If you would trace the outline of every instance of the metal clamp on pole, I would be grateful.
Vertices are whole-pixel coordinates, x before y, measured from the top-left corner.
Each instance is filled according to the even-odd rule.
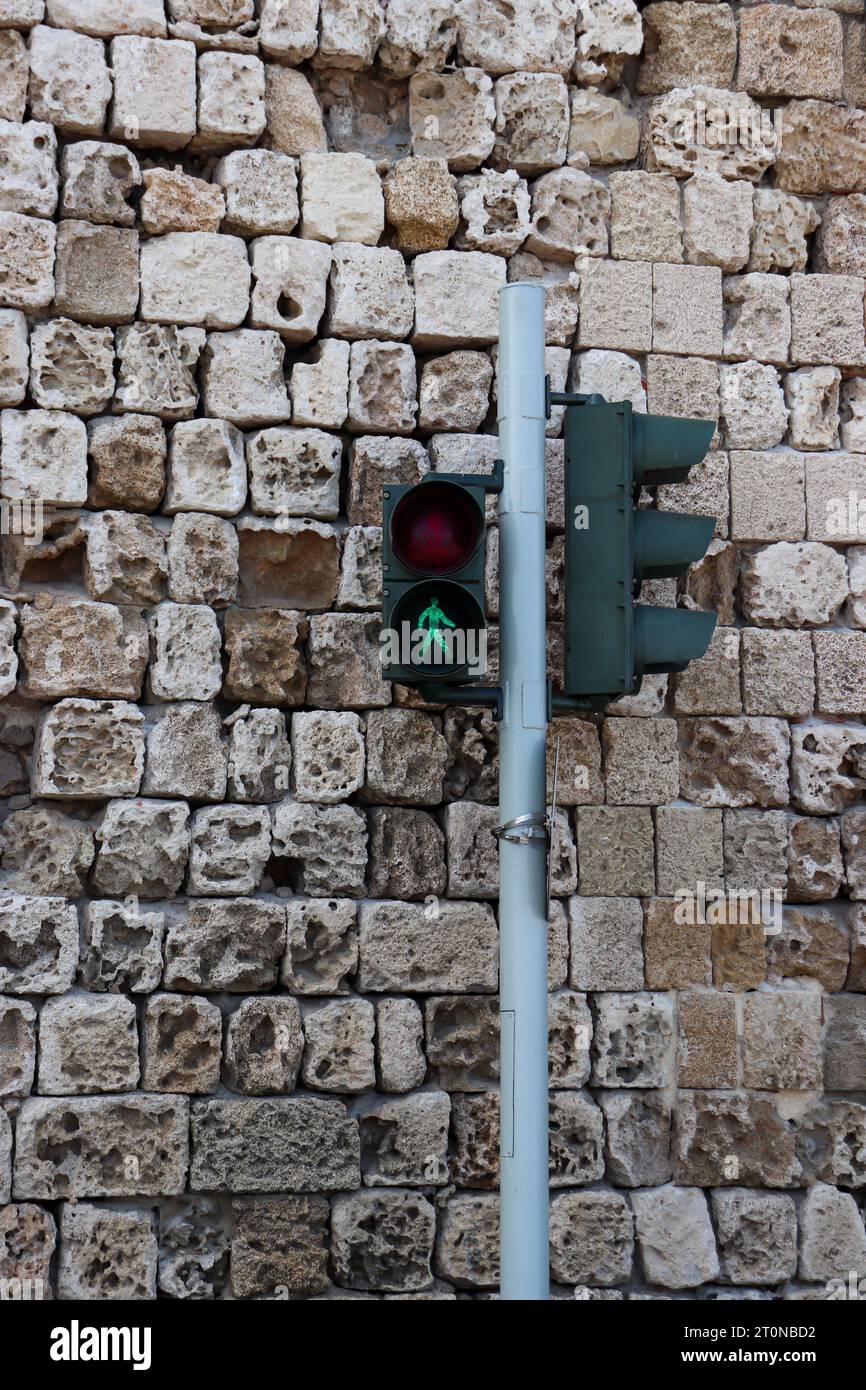
[[[547,844],[549,822],[547,817],[538,813],[528,813],[517,816],[495,830],[496,838],[517,844]]]

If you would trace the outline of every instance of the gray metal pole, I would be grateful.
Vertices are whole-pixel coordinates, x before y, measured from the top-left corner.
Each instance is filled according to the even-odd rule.
[[[544,822],[546,811],[545,745],[547,720],[545,579],[544,362],[544,289],[539,284],[514,282],[500,291],[500,339],[498,373],[498,413],[500,452],[504,461],[504,486],[500,498],[500,679],[504,694],[504,716],[500,724],[500,908],[501,1111],[501,1298],[512,1300],[546,1300],[549,1296],[547,947],[546,863]]]

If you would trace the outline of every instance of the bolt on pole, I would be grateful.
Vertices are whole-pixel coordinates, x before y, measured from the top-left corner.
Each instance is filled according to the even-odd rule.
[[[544,288],[538,284],[514,282],[500,291],[498,423],[505,478],[499,506],[500,562],[500,677],[504,695],[504,713],[500,726],[500,885],[501,1161],[501,1298],[509,1300],[546,1300],[549,1296],[547,949],[546,842],[546,741],[547,719],[545,571],[545,453]]]

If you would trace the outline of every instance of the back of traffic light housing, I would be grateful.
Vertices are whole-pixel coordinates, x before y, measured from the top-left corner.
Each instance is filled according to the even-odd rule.
[[[480,477],[476,484],[469,475],[432,473],[416,485],[386,485],[383,494],[383,632],[396,634],[401,658],[383,663],[383,678],[415,686],[426,682],[455,683],[477,678],[484,670],[469,668],[486,631],[485,600],[485,494],[492,480]]]
[[[642,509],[637,506],[641,486],[685,482],[691,467],[705,456],[715,429],[711,422],[634,413],[630,402],[606,403],[599,398],[569,405],[565,412],[566,610],[565,690],[569,696],[588,697],[600,703],[638,690],[644,673],[680,671],[706,651],[716,623],[715,614],[635,604],[643,579],[681,575],[706,552],[714,531],[716,518]]]

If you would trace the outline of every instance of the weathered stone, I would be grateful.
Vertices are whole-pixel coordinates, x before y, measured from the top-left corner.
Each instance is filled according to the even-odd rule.
[[[11,813],[2,828],[2,867],[9,872],[5,880],[7,890],[29,894],[77,897],[84,895],[84,880],[94,858],[93,834],[89,827],[51,807],[35,804]]]
[[[248,898],[236,898],[227,901],[199,899],[188,901],[185,915],[169,921],[165,944],[164,988],[191,992],[220,993],[246,993],[271,989],[276,982],[278,969],[285,947],[285,908],[277,903]]]
[[[630,899],[610,898],[572,897],[569,903],[571,962],[569,982],[576,989],[621,991],[644,989],[642,934],[643,918],[639,903]]]
[[[279,334],[269,330],[237,329],[232,332],[208,335],[203,361],[203,390],[206,413],[229,421],[236,426],[246,428],[279,423],[290,418],[290,406],[283,372],[284,347]]]
[[[609,165],[629,162],[636,158],[639,146],[640,130],[638,119],[628,111],[623,102],[595,91],[577,88],[571,92],[571,112],[568,142],[568,162],[581,167],[580,162],[585,156],[591,165]]]
[[[221,188],[225,204],[225,230],[243,236],[261,236],[269,234],[288,234],[295,228],[299,217],[296,162],[288,156],[277,151],[257,149],[231,151],[220,160],[214,172],[214,181]]]
[[[512,170],[525,177],[541,174],[564,163],[569,132],[569,112],[568,91],[562,78],[549,72],[516,72],[502,77],[495,83],[495,143],[490,162],[501,171]]]
[[[866,359],[863,324],[863,281],[859,276],[791,274],[791,304],[792,326],[791,358],[794,363],[820,362],[843,365],[862,365]]]
[[[597,1012],[593,1048],[593,1083],[605,1087],[631,1087],[652,1088],[668,1084],[673,1074],[674,1037],[672,1004],[669,998],[661,994],[610,994],[597,995]]]
[[[146,170],[143,175],[144,191],[140,207],[143,228],[153,237],[171,233],[217,233],[226,211],[225,201],[221,190],[213,184],[185,174],[178,169],[172,170],[155,168]]]
[[[541,176],[533,186],[532,209],[533,217],[529,235],[526,240],[526,249],[544,259],[569,260],[576,256],[606,256],[608,249],[608,219],[610,215],[610,196],[604,185],[581,170],[564,167]]]
[[[644,919],[644,946],[646,983],[652,989],[681,989],[696,986],[709,986],[711,982],[711,928],[705,924],[684,921],[679,905],[667,899],[656,899],[646,904]]]
[[[741,577],[743,614],[751,622],[772,627],[817,626],[833,621],[848,594],[848,576],[843,558],[828,546],[812,542],[787,543],[783,542],[743,555]]]
[[[724,335],[724,352],[726,357],[737,359],[741,358],[782,363],[787,361],[790,342],[790,315],[787,280],[782,276],[755,273],[724,278],[723,286],[725,316]]]
[[[483,252],[437,251],[419,255],[413,265],[416,299],[416,318],[412,342],[416,348],[481,347],[493,342],[497,339],[498,291],[506,282],[506,267],[502,258]]]
[[[866,1141],[866,1108],[860,1104],[846,1101],[818,1099],[806,1110],[799,1121],[797,1133],[797,1154],[805,1172],[817,1181],[835,1185],[862,1187],[866,1178],[864,1139]]]
[[[612,1285],[628,1280],[631,1274],[634,1251],[633,1221],[627,1202],[621,1194],[603,1190],[586,1193],[570,1193],[558,1195],[552,1199],[550,1211],[551,1235],[551,1273],[558,1282],[572,1284]]]
[[[700,805],[738,807],[756,805],[765,807],[786,805],[788,797],[788,767],[790,748],[788,728],[782,721],[764,718],[686,720],[683,724],[680,757],[680,776],[683,795]]]
[[[305,995],[344,994],[349,992],[348,978],[356,973],[358,961],[358,943],[356,925],[357,904],[349,899],[319,898],[305,900],[294,898],[287,903],[288,935],[286,952],[281,969],[281,980],[292,993]]]
[[[189,1183],[193,1191],[226,1190],[232,1192],[315,1192],[351,1189],[360,1184],[358,1124],[347,1117],[343,1104],[336,1100],[302,1097],[283,1099],[217,1099],[194,1101],[191,1108],[192,1159]]]
[[[60,1229],[61,1242],[58,1269],[58,1297],[69,1300],[142,1300],[156,1298],[157,1244],[151,1212],[114,1210],[82,1203],[64,1203],[61,1210]]]
[[[38,1089],[41,1094],[60,1095],[133,1091],[139,1082],[138,1035],[135,1007],[131,1000],[117,995],[84,995],[47,1000],[40,1016],[40,1043]]]
[[[866,1039],[866,994],[838,994],[826,1000],[827,1024],[824,1046],[825,1055],[824,1084],[828,1091],[863,1091],[866,1074],[864,1043]]]
[[[658,1189],[633,1193],[630,1200],[634,1211],[635,1229],[644,1275],[649,1282],[671,1289],[693,1288],[719,1277],[720,1267],[706,1196],[698,1189],[669,1185]]]
[[[459,1194],[448,1199],[437,1242],[435,1258],[435,1272],[460,1289],[491,1289],[498,1286],[500,1277],[498,1232],[499,1228],[499,1196]]]
[[[16,309],[1,309],[0,314],[0,405],[5,407],[19,405],[23,402],[26,393],[29,373],[29,348],[27,322],[23,314]],[[4,31],[0,31],[1,40]]]
[[[229,1018],[225,1049],[225,1080],[232,1090],[251,1095],[284,1094],[294,1090],[301,1061],[304,1043],[299,1006],[294,999],[278,998],[242,999],[240,1006]]]
[[[775,367],[748,361],[722,367],[720,375],[720,413],[725,442],[731,449],[770,449],[781,442],[788,424],[789,413]]]
[[[171,1196],[185,1190],[189,1149],[189,1102],[185,1098],[139,1094],[120,1097],[32,1098],[24,1102],[18,1121],[14,1195],[18,1198],[45,1200],[68,1198],[142,1196]]]
[[[204,605],[164,603],[158,606],[150,620],[150,629],[155,651],[149,667],[150,688],[157,699],[176,700],[211,700],[218,692],[222,683],[221,647],[219,630],[213,610]]]
[[[656,262],[653,266],[652,343],[653,351],[710,356],[719,356],[722,350],[722,317],[721,272],[716,266],[680,266]]]
[[[381,672],[379,638],[381,619],[377,614],[330,613],[314,616],[310,621],[310,640],[308,650],[310,677],[308,703],[320,708],[371,708],[384,706],[389,702],[390,685],[382,680]],[[371,745],[368,739],[368,758]]]
[[[87,494],[87,436],[84,422],[63,410],[3,410],[0,414],[2,425],[2,464],[0,468],[0,490],[6,499],[39,499],[43,505],[69,507],[82,506]]]
[[[648,807],[579,807],[577,811],[577,843],[581,893],[590,897],[651,895],[655,890],[654,841],[652,817]]]
[[[349,455],[349,480],[346,506],[349,519],[353,525],[381,526],[382,519],[381,489],[389,483],[401,484],[418,482],[430,469],[430,459],[422,444],[414,440],[366,436],[353,441]]]
[[[123,897],[132,894],[151,899],[170,897],[178,892],[185,872],[190,841],[189,810],[187,803],[149,800],[121,800],[108,803],[103,820],[96,834],[98,851],[94,874],[94,886],[107,896]]]
[[[415,357],[411,349],[401,342],[352,342],[350,357],[348,410],[348,429],[358,432],[409,433],[414,428],[417,409]]]
[[[380,902],[362,904],[359,916],[359,988],[365,992],[387,991],[421,993],[440,992],[491,991],[496,989],[498,936],[491,909],[484,904],[439,902],[432,908],[418,904]]]
[[[285,604],[299,610],[326,609],[336,598],[339,581],[339,536],[334,528],[321,522],[289,518],[282,513],[275,522],[269,518],[244,517],[238,522],[239,558],[239,597],[241,605],[256,607]]]
[[[800,1240],[799,1273],[801,1278],[820,1280],[847,1279],[849,1271],[855,1271],[857,1278],[866,1273],[866,1234],[855,1200],[851,1194],[840,1192],[825,1184],[819,1183],[809,1189],[800,1210]]]
[[[162,974],[162,945],[164,918],[162,912],[141,913],[131,904],[102,900],[87,903],[84,914],[84,941],[79,977],[82,984],[92,991],[147,993],[159,986]]]
[[[132,320],[139,300],[139,237],[135,231],[69,219],[58,225],[55,270],[55,308],[74,319],[83,319],[92,324],[115,324]],[[90,413],[87,402],[97,392],[108,397],[114,388],[112,334],[84,328],[75,329],[66,319],[44,326],[44,352],[56,362],[55,373],[61,381],[49,383],[56,392],[64,386],[69,397],[72,389],[86,390],[84,411]],[[69,384],[62,381],[61,370],[73,379]],[[86,382],[88,374],[95,380]]]
[[[227,52],[205,52],[197,58],[198,92],[197,133],[189,148],[209,152],[229,147],[254,145],[266,127],[265,88],[265,68],[256,56]]]
[[[29,70],[28,53],[22,34],[10,29],[0,30],[0,116],[7,121],[23,122],[26,105]]]
[[[280,64],[271,64],[266,67],[266,105],[268,140],[270,147],[286,155],[296,157],[307,151],[323,151],[327,149],[327,138],[318,100],[306,76],[301,72]]]
[[[170,1297],[181,1299],[218,1298],[223,1291],[227,1274],[228,1239],[219,1207],[211,1199],[183,1199],[163,1204],[160,1212],[159,1289]]]
[[[29,312],[46,308],[52,301],[55,289],[53,269],[55,254],[56,230],[53,223],[12,212],[0,211],[0,293],[4,306]]]
[[[465,172],[479,166],[492,152],[495,139],[493,127],[495,112],[492,80],[480,67],[462,67],[450,73],[415,73],[409,82],[409,113],[413,155],[420,157],[445,160],[453,172]]]
[[[217,806],[198,809],[192,817],[191,838],[187,891],[191,895],[207,895],[222,896],[255,892],[270,854],[271,832],[270,817],[266,807],[245,807]]]
[[[146,321],[226,329],[235,328],[245,318],[249,305],[250,272],[245,243],[239,238],[207,232],[174,232],[146,240],[141,247],[141,317]]]
[[[178,149],[187,144],[196,131],[196,50],[192,43],[143,37],[122,36],[113,39],[110,46],[110,57],[114,83],[114,97],[109,124],[111,138],[126,140],[134,146]]]
[[[842,97],[842,26],[839,17],[828,10],[793,10],[788,14],[765,5],[758,5],[746,10],[741,17],[739,37],[740,49],[738,86],[755,96],[813,97],[833,100]]]
[[[29,44],[30,73],[28,99],[34,120],[50,122],[67,136],[99,136],[102,132],[107,107],[112,94],[112,81],[106,61],[104,43],[73,31],[38,25],[30,33]]]
[[[8,1204],[0,1210],[0,1277],[10,1281],[13,1288],[16,1280],[21,1281],[21,1287],[30,1291],[30,1298],[51,1296],[50,1266],[56,1243],[56,1230],[53,1216],[42,1207],[35,1204]]]
[[[123,145],[86,140],[65,145],[61,154],[60,167],[63,182],[60,208],[64,216],[84,219],[96,223],[113,223],[123,226],[132,226],[135,220],[135,212],[128,202],[130,193],[141,184],[140,166],[134,154]]]
[[[791,1197],[745,1189],[712,1192],[712,1204],[718,1235],[721,1276],[732,1284],[775,1284],[795,1276],[797,1261],[797,1225],[794,1204]]]
[[[779,140],[771,120],[747,94],[698,84],[673,89],[650,104],[643,140],[646,167],[653,171],[673,173],[682,176],[698,172],[717,173],[728,179],[747,179],[756,184],[776,159]]]
[[[772,1098],[725,1091],[696,1091],[680,1091],[677,1105],[674,1143],[675,1181],[696,1186],[751,1186],[776,1188],[795,1185],[801,1180],[801,1171],[795,1155],[793,1132],[781,1116]]]
[[[806,817],[791,820],[788,856],[788,901],[809,901],[835,898],[844,880],[844,874],[840,844],[840,827],[838,821]]]
[[[726,87],[732,82],[737,53],[737,36],[733,12],[727,4],[705,9],[689,0],[681,4],[655,3],[645,7],[642,15],[647,49],[638,74],[637,89],[640,93],[657,93],[698,81],[717,87]]]
[[[678,1084],[685,1087],[714,1088],[734,1087],[738,1079],[738,1061],[736,1004],[733,996],[716,994],[706,990],[688,990],[680,994],[678,1001]]]
[[[640,261],[659,260],[678,262],[683,260],[682,228],[680,222],[680,195],[676,179],[669,175],[648,173],[638,170],[611,173],[609,181],[611,200],[611,253],[615,258]]]
[[[431,1261],[435,1231],[434,1207],[420,1194],[392,1190],[341,1195],[333,1199],[331,1215],[331,1257],[335,1279],[346,1288],[398,1291],[424,1290],[432,1281]]]
[[[146,761],[142,789],[148,796],[166,796],[187,798],[197,801],[222,801],[226,792],[226,757],[220,715],[213,705],[195,702],[176,702],[157,711],[147,737]]]
[[[138,795],[144,760],[143,716],[137,707],[124,701],[59,700],[41,719],[35,742],[32,777],[33,795],[55,798],[93,798]]]
[[[808,814],[831,814],[839,812],[852,802],[860,799],[866,786],[866,746],[860,724],[815,723],[793,728],[791,766],[791,799],[797,809]]]
[[[397,76],[406,77],[416,69],[441,71],[456,41],[456,9],[451,0],[433,0],[433,4],[421,5],[415,0],[395,0],[384,13],[385,33],[378,50],[377,60],[382,67]]]
[[[50,23],[65,29],[74,29],[98,37],[105,38],[117,34],[135,33],[152,36],[164,36],[166,31],[164,10],[158,0],[47,0],[47,18]],[[182,0],[172,0],[171,10],[178,7]]]
[[[308,625],[305,616],[295,611],[271,608],[248,610],[228,608],[225,622],[225,647],[228,663],[223,690],[227,698],[265,704],[303,704],[307,681],[302,645],[307,637]]]
[[[148,1091],[199,1094],[215,1090],[219,1080],[222,1045],[222,1017],[217,1006],[202,998],[155,994],[148,999],[143,1016],[142,1086]]]
[[[234,1224],[231,1245],[231,1283],[235,1298],[285,1297],[284,1291],[310,1298],[329,1287],[327,1256],[329,1207],[327,1200],[319,1197],[299,1196],[263,1200],[241,1199],[233,1204]]]
[[[675,799],[679,789],[679,773],[676,743],[676,726],[674,721],[625,718],[605,720],[603,728],[603,740],[606,774],[607,799],[612,805],[653,804]]]
[[[36,1062],[36,1012],[32,1005],[23,999],[0,999],[0,1096],[4,1099],[16,1099],[26,1097],[32,1089]]]
[[[260,236],[251,244],[254,285],[252,293],[250,320],[256,328],[276,330],[284,340],[291,343],[308,341],[314,337],[325,309],[327,280],[332,261],[332,252],[318,241],[308,241],[280,236]]]
[[[372,1003],[366,1000],[350,999],[312,1006],[305,1012],[304,1021],[305,1044],[301,1075],[306,1086],[313,1090],[352,1094],[367,1089],[375,1085],[374,1054],[375,1013]]]
[[[549,0],[531,5],[523,0],[508,17],[488,0],[475,0],[458,13],[458,41],[461,60],[494,73],[522,70],[530,71],[549,70],[567,74],[575,57],[574,5]]]
[[[284,871],[288,873],[294,891],[315,897],[362,896],[367,857],[366,823],[362,814],[349,805],[321,806],[285,801],[275,807],[273,829],[273,853],[276,859],[288,860]]]
[[[785,106],[776,170],[776,181],[781,188],[797,194],[847,193],[866,189],[866,166],[863,143],[866,115],[861,111],[817,100],[793,100]]]
[[[481,996],[456,995],[425,1000],[425,1047],[432,1077],[444,1090],[470,1092],[488,1090],[499,1078],[499,1015],[495,1000]]]
[[[25,122],[2,119],[0,123],[0,137],[4,145],[4,162],[0,184],[0,208],[5,211],[39,217],[51,217],[55,212],[58,197],[57,156],[57,142],[54,128],[40,119]]]
[[[813,990],[797,992],[786,991],[758,992],[746,995],[744,1017],[744,1081],[747,1086],[759,1090],[803,1090],[821,1088],[822,1058],[821,1038],[822,1010],[820,996]]]
[[[623,350],[627,352],[648,352],[652,346],[652,268],[649,263],[591,260],[580,267],[580,303],[579,346]]]

